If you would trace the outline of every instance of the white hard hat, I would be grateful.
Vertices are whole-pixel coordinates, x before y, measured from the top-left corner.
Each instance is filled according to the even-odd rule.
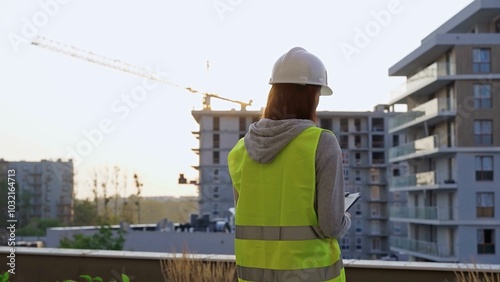
[[[269,82],[270,84],[283,83],[291,83],[304,85],[309,84],[322,86],[321,89],[321,95],[330,95],[333,93],[332,89],[328,86],[327,77],[327,71],[324,65],[320,59],[311,53],[300,47],[295,47],[290,50],[279,58],[274,65],[271,78]]]

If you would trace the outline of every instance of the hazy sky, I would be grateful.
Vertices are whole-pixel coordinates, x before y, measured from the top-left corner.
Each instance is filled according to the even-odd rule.
[[[201,109],[203,96],[162,84],[156,84],[136,76],[29,45],[33,36],[38,35],[131,64],[160,70],[168,81],[206,91],[216,92],[225,97],[247,101],[253,98],[255,106],[249,109],[260,109],[264,104],[269,88],[268,82],[272,66],[277,58],[289,49],[296,46],[304,47],[321,58],[329,71],[329,81],[335,95],[321,99],[319,110],[360,111],[372,110],[374,105],[388,102],[391,91],[403,82],[404,78],[388,78],[388,68],[419,46],[421,40],[472,1],[468,0],[426,0],[298,1],[294,0],[254,1],[237,0],[175,1],[144,0],[140,1],[100,1],[58,0],[22,1],[0,0],[0,157],[10,161],[66,158],[79,146],[87,150],[75,166],[79,183],[94,166],[118,165],[132,173],[137,172],[144,181],[144,195],[195,195],[195,186],[177,186],[178,173],[184,173],[190,178],[197,178],[197,171],[190,167],[198,163],[197,155],[190,149],[198,146],[197,139],[190,133],[199,127],[190,114],[193,109]],[[236,104],[213,101],[215,107],[221,109],[239,108]],[[78,196],[90,195],[79,186]],[[206,66],[207,60],[211,63],[208,72]]]

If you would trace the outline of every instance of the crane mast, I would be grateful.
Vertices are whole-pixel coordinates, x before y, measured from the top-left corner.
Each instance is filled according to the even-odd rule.
[[[215,98],[226,101],[239,104],[242,111],[246,110],[246,107],[251,105],[253,101],[251,99],[247,102],[232,99],[220,96],[218,94],[205,92],[200,91],[191,87],[182,86],[171,82],[163,78],[157,73],[150,69],[133,65],[116,59],[113,59],[100,55],[72,46],[62,43],[41,36],[37,36],[32,40],[31,44],[48,50],[70,56],[93,63],[125,72],[138,76],[154,80],[167,85],[183,89],[192,93],[196,93],[204,95],[203,102],[203,109],[207,110],[211,110],[210,98]]]

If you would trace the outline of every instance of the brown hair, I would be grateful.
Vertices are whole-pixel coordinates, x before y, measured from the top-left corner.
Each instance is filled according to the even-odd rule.
[[[308,119],[316,122],[316,95],[320,90],[321,86],[315,85],[304,85],[288,83],[279,83],[272,86],[269,92],[266,108],[264,110],[262,117],[274,120],[293,119]]]

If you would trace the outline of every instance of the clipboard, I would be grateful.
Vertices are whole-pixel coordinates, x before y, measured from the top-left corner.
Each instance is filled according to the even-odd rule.
[[[349,207],[350,209],[354,203],[360,198],[360,192],[354,193],[345,192],[345,211],[348,211]]]

